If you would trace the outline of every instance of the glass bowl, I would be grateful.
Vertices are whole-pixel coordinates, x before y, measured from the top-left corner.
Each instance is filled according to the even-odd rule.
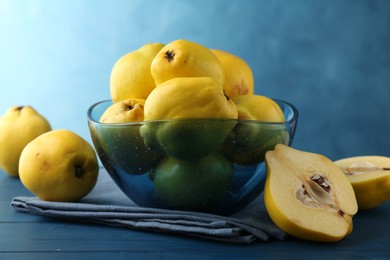
[[[99,123],[99,119],[105,110],[113,103],[109,100],[103,101],[93,104],[88,110],[88,124],[94,146],[103,165],[113,180],[124,193],[138,206],[182,210],[206,212],[225,215],[234,213],[246,206],[263,192],[266,174],[264,159],[265,153],[279,143],[291,145],[296,128],[298,117],[298,110],[292,105],[284,101],[274,99],[284,112],[286,121],[279,123],[245,120],[200,118],[150,121],[131,123],[117,123],[113,124]]]

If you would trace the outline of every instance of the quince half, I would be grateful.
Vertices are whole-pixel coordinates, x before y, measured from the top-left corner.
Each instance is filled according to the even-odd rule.
[[[358,205],[359,210],[365,210],[374,208],[382,204],[390,199],[390,158],[383,156],[358,156],[341,159],[334,162],[340,168],[346,175],[350,181],[354,189]]]
[[[352,231],[353,225],[352,218],[357,212],[357,204],[353,188],[347,177],[344,174],[334,163],[323,155],[297,150],[282,144],[278,144],[275,149],[266,153],[266,164],[267,174],[264,192],[264,199],[266,208],[270,217],[276,225],[287,233],[295,237],[307,240],[326,242],[335,242],[345,237]]]
[[[225,78],[224,69],[221,63],[214,53],[209,49],[202,45],[194,42],[182,39],[178,39],[167,44],[159,51],[153,60],[151,66],[151,72],[157,86],[158,85],[170,79],[180,77],[211,77],[217,80],[220,84],[224,85]]]

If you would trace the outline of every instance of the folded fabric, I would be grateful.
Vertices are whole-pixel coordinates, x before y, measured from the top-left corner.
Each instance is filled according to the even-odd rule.
[[[74,221],[84,221],[109,225],[124,227],[133,229],[180,234],[226,242],[248,244],[258,241],[268,241],[271,237],[280,240],[285,240],[286,234],[275,226],[269,218],[264,207],[263,201],[261,196],[248,206],[239,212],[230,216],[223,216],[205,213],[140,207],[135,205],[132,201],[123,194],[110,178],[105,170],[101,170],[97,184],[92,192],[79,202],[72,203],[43,201],[36,197],[14,197],[10,205],[18,211],[50,217],[64,218]]]

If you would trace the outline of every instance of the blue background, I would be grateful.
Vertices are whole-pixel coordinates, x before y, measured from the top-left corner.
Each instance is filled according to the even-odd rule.
[[[286,100],[294,104],[300,111],[299,124],[293,146],[299,149],[323,154],[332,159],[358,155],[390,155],[390,0],[332,0],[326,1],[304,0],[262,0],[258,1],[216,0],[167,0],[131,1],[109,0],[74,0],[60,1],[0,0],[0,113],[4,113],[11,105],[32,105],[51,122],[53,129],[65,128],[74,131],[91,142],[87,124],[86,111],[92,103],[109,98],[109,78],[111,69],[116,60],[126,53],[132,51],[149,42],[167,43],[180,38],[191,40],[212,48],[224,49],[242,57],[253,69],[257,94]]]

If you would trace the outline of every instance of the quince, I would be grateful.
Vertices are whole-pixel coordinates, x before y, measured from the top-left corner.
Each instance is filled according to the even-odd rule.
[[[259,95],[246,95],[242,96],[237,96],[231,98],[237,106],[238,112],[238,118],[242,120],[253,120],[271,122],[282,122],[285,120],[283,112],[278,104],[272,99],[265,96]]]
[[[31,106],[11,106],[0,119],[0,167],[12,177],[18,177],[18,165],[21,152],[28,143],[40,135],[51,130],[51,127],[48,121]]]
[[[88,142],[78,135],[68,130],[60,129],[47,132],[41,135],[29,143],[23,150],[20,158],[19,167],[20,179],[23,185],[39,198],[48,201],[62,201],[66,202],[77,201],[86,195],[92,190],[96,183],[99,169],[97,158],[94,150]]]
[[[224,94],[223,86],[218,81],[213,78],[207,77],[182,77],[178,78],[174,78],[159,85],[153,90],[145,101],[144,116],[144,121],[186,118],[224,118],[237,119],[238,114],[236,105],[229,97]]]
[[[200,44],[186,40],[178,39],[167,44],[159,51],[153,60],[151,66],[151,72],[157,86],[158,85],[170,79],[180,77],[211,77],[217,80],[220,84],[224,85],[225,76],[223,66],[217,57],[206,47]]]
[[[390,158],[383,156],[358,156],[354,157],[346,158],[335,161],[335,164],[340,167],[342,171],[346,174],[352,185],[355,192],[359,210],[365,210],[374,208],[382,204],[390,199]]]
[[[138,122],[142,122],[144,119],[144,109],[145,99],[127,99],[113,104],[108,108],[105,111],[100,118],[98,122],[105,123],[115,123]]]
[[[237,110],[236,106],[223,92],[223,87],[215,79],[207,77],[185,77],[171,79],[157,86],[150,94],[145,103],[144,114],[144,118],[145,122],[140,131],[145,143],[148,147],[162,151],[173,157],[185,160],[195,160],[207,155],[217,150],[228,136],[237,121],[225,119],[237,119]]]
[[[254,78],[253,73],[249,65],[241,58],[231,53],[222,50],[214,49],[210,49],[218,58],[222,64],[224,69],[225,75],[225,80],[224,87],[226,95],[230,97],[234,97],[244,95],[254,95]]]
[[[154,80],[150,72],[150,68],[152,61],[156,55],[164,45],[161,43],[149,43],[144,45],[140,48],[134,51],[127,53],[117,60],[112,69],[110,77],[110,91],[111,97],[114,103],[123,100],[133,98],[146,99],[146,98],[155,86]]]
[[[113,162],[126,172],[132,174],[142,174],[153,168],[160,160],[162,155],[159,153],[146,147],[139,131],[141,124],[136,122],[142,122],[144,118],[144,99],[128,99],[113,104],[106,109],[99,121],[105,124],[101,126],[100,133],[96,132],[95,127],[90,127],[93,138],[101,138],[100,142],[95,142],[96,144],[100,144],[97,150],[100,155],[104,154],[111,158],[108,160]],[[125,124],[127,123],[135,123],[133,124]],[[101,152],[102,148],[105,152]]]
[[[267,97],[259,95],[245,95],[231,98],[236,105],[238,110],[238,116],[239,122],[235,127],[225,142],[222,148],[223,153],[236,163],[246,165],[259,163],[264,160],[265,153],[269,150],[272,150],[277,143],[289,144],[289,134],[284,124],[281,123],[285,121],[283,112],[278,104],[273,100]],[[268,122],[266,125],[264,122]]]
[[[153,171],[154,176],[153,181],[155,191],[162,205],[171,209],[184,210],[211,210],[218,206],[225,194],[233,178],[233,164],[221,154],[215,153],[194,161],[183,161],[170,157],[161,162]]]
[[[277,144],[275,149],[266,153],[266,164],[267,174],[264,192],[264,199],[266,208],[270,217],[276,225],[287,233],[295,237],[307,240],[326,242],[334,242],[343,238],[352,232],[353,225],[352,218],[357,212],[357,204],[353,188],[347,177],[344,174],[334,163],[323,155],[297,150],[282,144]]]

